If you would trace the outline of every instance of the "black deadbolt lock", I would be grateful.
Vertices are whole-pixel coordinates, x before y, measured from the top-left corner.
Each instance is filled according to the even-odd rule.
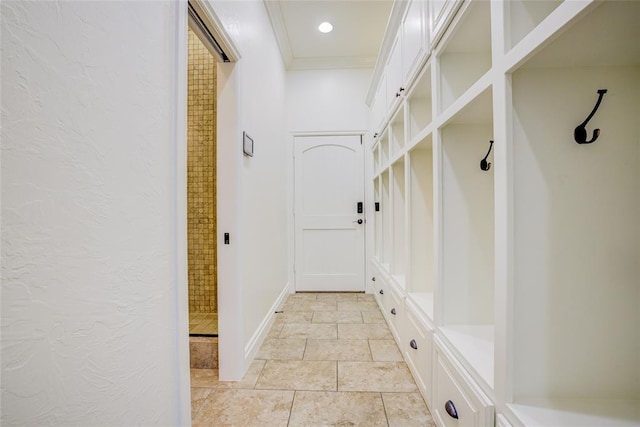
[[[357,213],[363,213],[363,202],[358,202],[357,205]]]

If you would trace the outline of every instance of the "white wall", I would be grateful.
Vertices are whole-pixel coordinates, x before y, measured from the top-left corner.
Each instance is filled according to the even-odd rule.
[[[178,319],[179,305],[184,309],[187,289],[179,289],[181,271],[178,266],[176,171],[176,115],[179,108],[175,88],[181,74],[176,67],[176,41],[186,37],[186,14],[179,22],[177,5],[169,2],[2,2],[2,226],[1,351],[2,367],[1,422],[7,425],[189,425],[186,319]]]
[[[365,101],[373,69],[364,68],[362,69],[349,69],[288,71],[287,76],[287,128],[290,132],[303,131],[354,131],[367,129],[368,110]]]
[[[242,326],[236,333],[242,334],[241,342],[244,349],[244,371],[265,334],[279,296],[284,296],[287,287],[287,195],[285,119],[285,72],[278,47],[263,2],[256,0],[242,2],[216,1],[212,3],[215,12],[239,49],[241,57],[231,72],[237,83],[237,125],[235,142],[238,179],[240,187],[237,194],[238,212],[236,237],[232,233],[231,244],[238,255],[238,288],[230,301],[242,310]],[[243,130],[254,139],[254,157],[243,157],[241,143]],[[224,341],[223,334],[227,325],[220,324],[221,347]],[[228,379],[236,377],[237,372],[229,372]],[[219,127],[229,125],[219,121]],[[225,232],[221,224],[220,232]],[[220,304],[226,303],[221,299]]]

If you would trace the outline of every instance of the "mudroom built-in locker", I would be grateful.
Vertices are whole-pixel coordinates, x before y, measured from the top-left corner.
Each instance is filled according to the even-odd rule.
[[[396,2],[393,8],[403,8],[402,18],[390,23],[369,91],[370,125],[368,159],[372,199],[376,209],[368,230],[373,234],[370,285],[438,425],[611,425],[630,426],[640,424],[640,156],[640,26],[640,2],[614,1],[470,1]]]

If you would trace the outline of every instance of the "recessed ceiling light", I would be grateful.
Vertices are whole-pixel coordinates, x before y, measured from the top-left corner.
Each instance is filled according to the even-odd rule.
[[[328,33],[332,31],[333,30],[333,26],[331,23],[327,22],[322,22],[319,26],[318,28],[320,32],[324,33]]]

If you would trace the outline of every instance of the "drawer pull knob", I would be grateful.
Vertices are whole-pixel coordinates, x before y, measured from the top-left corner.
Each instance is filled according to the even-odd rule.
[[[411,348],[417,350],[418,348],[417,343],[413,338],[410,342],[410,346]]]
[[[396,315],[396,309],[394,308],[391,309],[391,314]]]
[[[380,289],[379,292],[379,294],[383,295],[384,293],[383,289]]]
[[[458,420],[458,416],[457,411],[454,404],[451,400],[448,400],[445,404],[445,409],[448,414],[453,418]]]

